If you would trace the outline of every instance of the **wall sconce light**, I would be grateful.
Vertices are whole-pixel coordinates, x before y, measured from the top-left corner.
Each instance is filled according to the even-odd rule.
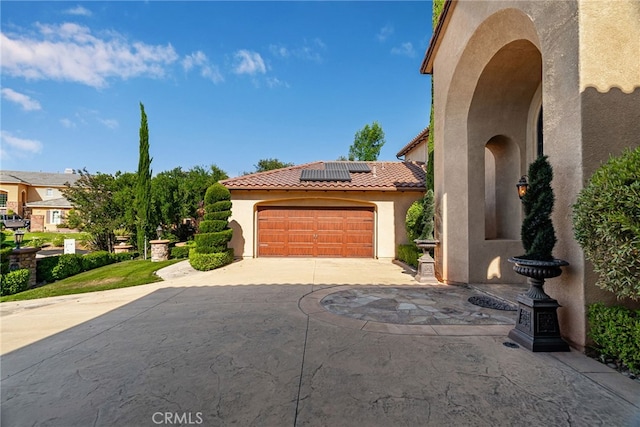
[[[20,245],[22,244],[25,232],[22,230],[16,230],[14,233],[14,241],[16,245],[16,249],[20,249]]]
[[[516,184],[519,198],[522,199],[527,192],[529,185],[527,181],[527,176],[523,175],[520,179],[518,183]]]
[[[158,239],[159,241],[162,237],[162,235],[163,229],[161,225],[158,225],[158,227],[156,229]]]

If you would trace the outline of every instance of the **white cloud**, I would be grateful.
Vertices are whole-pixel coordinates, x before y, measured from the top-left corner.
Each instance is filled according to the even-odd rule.
[[[18,157],[25,157],[29,154],[38,154],[42,149],[42,145],[41,141],[25,139],[13,136],[12,134],[6,131],[0,131],[0,138],[3,144],[3,157],[6,156],[11,157],[14,155]]]
[[[259,73],[263,74],[266,73],[266,67],[264,62],[259,53],[246,50],[239,50],[234,55],[235,60],[234,73],[239,74],[243,74],[254,75]]]
[[[9,88],[3,88],[1,92],[3,97],[9,101],[19,104],[23,110],[28,111],[41,110],[41,106],[39,102],[24,94],[19,93]]]
[[[209,63],[207,56],[201,51],[198,51],[184,57],[182,64],[185,71],[189,71],[195,67],[199,67],[201,76],[209,79],[216,84],[223,82],[224,78],[217,65]]]
[[[288,48],[283,45],[279,44],[277,45],[271,45],[270,44],[269,49],[272,54],[272,55],[277,56],[284,58],[286,58],[290,56],[290,52]]]
[[[62,118],[64,119],[60,119],[60,123],[66,128],[75,128],[76,126],[76,124],[71,120],[67,118]]]
[[[288,88],[291,86],[286,82],[282,81],[277,78],[273,77],[270,77],[266,79],[267,86],[271,88],[280,87],[284,87]]]
[[[66,15],[67,14],[79,16],[91,16],[92,12],[84,7],[79,5],[75,7],[65,10]]]
[[[294,57],[299,59],[315,61],[316,62],[322,62],[322,53],[326,48],[325,44],[320,38],[316,38],[310,41],[304,40],[301,46],[288,47],[282,44],[272,45],[269,46],[269,50],[274,56],[283,58]]]
[[[115,129],[119,127],[119,124],[117,120],[113,119],[102,119],[98,118],[98,121],[108,128],[111,129]]]
[[[394,32],[394,27],[390,25],[386,25],[382,28],[381,28],[376,37],[380,42],[382,42],[386,41],[388,37],[392,35]]]
[[[412,58],[416,56],[416,52],[411,42],[405,42],[400,45],[400,46],[392,48],[391,51],[392,54],[407,56]]]
[[[163,77],[166,71],[165,67],[177,60],[178,56],[171,45],[150,45],[140,42],[129,42],[125,37],[113,32],[99,36],[94,35],[88,27],[72,23],[65,23],[60,25],[35,24],[39,31],[39,36],[23,34],[0,34],[0,45],[2,61],[2,72],[15,77],[22,77],[29,80],[47,80],[70,81],[94,87],[105,87],[109,78],[126,79],[139,76],[156,77]]]

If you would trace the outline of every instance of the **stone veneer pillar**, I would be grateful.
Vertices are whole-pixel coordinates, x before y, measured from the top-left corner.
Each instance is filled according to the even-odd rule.
[[[150,240],[151,250],[151,261],[154,262],[165,261],[169,259],[169,246],[170,240]]]
[[[36,254],[41,248],[37,248],[25,247],[27,248],[14,249],[10,255],[9,262],[9,266],[10,270],[24,269],[28,269],[30,273],[28,287],[32,288],[36,286],[36,269],[37,265]]]

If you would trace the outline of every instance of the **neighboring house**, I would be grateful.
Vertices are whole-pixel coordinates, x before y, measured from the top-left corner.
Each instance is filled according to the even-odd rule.
[[[563,306],[558,310],[563,336],[577,347],[584,348],[587,337],[586,305],[598,301],[613,302],[614,296],[595,287],[596,278],[573,236],[572,207],[580,190],[596,169],[612,155],[620,154],[625,147],[636,147],[640,142],[640,26],[638,0],[600,1],[455,1],[447,0],[421,66],[421,72],[433,77],[435,162],[436,236],[441,241],[435,256],[439,274],[446,283],[522,283],[525,279],[514,272],[507,258],[523,254],[520,232],[523,213],[515,185],[537,155],[548,155],[554,170],[553,186],[556,198],[553,220],[558,240],[553,255],[570,263],[561,276],[548,281],[545,288]]]
[[[237,257],[342,257],[395,258],[397,245],[407,241],[404,225],[407,208],[424,195],[425,177],[424,164],[416,162],[378,162],[317,162],[242,176],[221,181],[230,191],[233,204],[230,221],[234,234],[231,244]]]
[[[72,184],[80,177],[68,168],[64,173],[53,173],[0,170],[0,213],[5,213],[10,210],[31,221],[30,231],[57,231],[57,225],[63,222],[67,212],[73,208],[68,200],[64,198],[61,192],[67,182]]]
[[[428,150],[429,128],[427,127],[419,134],[399,151],[396,155],[397,158],[406,161],[415,161],[427,163],[428,159]]]

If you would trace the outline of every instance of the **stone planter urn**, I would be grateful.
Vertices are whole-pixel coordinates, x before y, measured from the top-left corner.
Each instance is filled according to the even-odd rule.
[[[547,352],[570,351],[569,345],[561,337],[557,314],[557,308],[561,306],[556,300],[547,295],[543,288],[544,280],[560,276],[562,272],[561,267],[570,265],[566,261],[558,259],[547,261],[532,260],[520,257],[512,257],[507,260],[514,264],[514,271],[528,278],[527,281],[530,286],[529,290],[517,297],[518,307],[516,326],[508,334],[509,338],[533,352]]]
[[[418,266],[415,278],[419,283],[439,283],[435,275],[435,262],[428,250],[434,249],[440,241],[431,239],[427,240],[417,239],[414,242],[418,248],[422,249],[423,255],[418,260]]]

